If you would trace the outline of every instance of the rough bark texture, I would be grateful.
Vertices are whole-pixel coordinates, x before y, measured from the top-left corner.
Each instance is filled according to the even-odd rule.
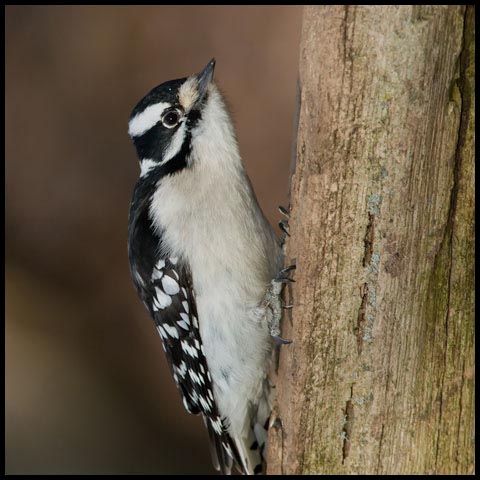
[[[291,295],[295,307],[283,323],[283,336],[295,341],[281,350],[277,374],[277,402],[269,438],[268,474],[367,474],[464,474],[474,470],[474,9],[466,6],[305,6],[300,63],[300,102],[295,171],[292,178],[290,233],[287,249],[287,264],[296,258],[297,268]]]

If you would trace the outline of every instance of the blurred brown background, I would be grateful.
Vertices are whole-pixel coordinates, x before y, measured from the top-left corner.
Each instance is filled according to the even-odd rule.
[[[6,8],[6,467],[6,474],[51,473],[123,474],[212,473],[207,437],[201,419],[186,413],[169,373],[159,337],[130,280],[126,251],[127,219],[130,197],[139,169],[127,131],[127,119],[135,103],[156,84],[198,72],[213,56],[217,59],[216,77],[233,110],[242,155],[260,202],[271,222],[278,223],[277,205],[286,204],[294,120],[301,7],[293,6],[203,6],[187,7],[79,6],[10,6]]]

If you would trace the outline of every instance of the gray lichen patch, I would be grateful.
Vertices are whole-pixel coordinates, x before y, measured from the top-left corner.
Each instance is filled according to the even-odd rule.
[[[380,255],[379,253],[373,253],[371,259],[369,267],[369,272],[374,274],[378,274],[379,271]]]
[[[367,209],[370,214],[377,216],[380,214],[380,209],[382,198],[382,196],[378,194],[374,193],[373,193],[367,196]]]

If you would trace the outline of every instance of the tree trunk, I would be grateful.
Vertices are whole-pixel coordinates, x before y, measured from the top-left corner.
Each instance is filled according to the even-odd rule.
[[[295,171],[292,178],[290,232],[287,248],[287,265],[296,259],[297,269],[291,295],[294,307],[283,323],[282,335],[295,343],[282,347],[277,373],[277,398],[269,436],[268,474],[462,474],[474,472],[474,418],[474,6],[308,6],[304,12],[300,64],[300,102]]]

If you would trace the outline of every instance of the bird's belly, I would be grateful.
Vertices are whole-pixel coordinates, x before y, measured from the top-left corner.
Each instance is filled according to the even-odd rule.
[[[262,386],[266,373],[271,346],[271,342],[264,316],[263,308],[247,306],[239,301],[232,301],[232,297],[228,292],[232,286],[227,284],[217,288],[215,295],[197,295],[196,299],[200,326],[200,332],[210,374],[212,379],[215,397],[221,414],[228,417],[232,428],[237,431],[241,431],[247,414],[248,404],[256,404],[262,393]]]

